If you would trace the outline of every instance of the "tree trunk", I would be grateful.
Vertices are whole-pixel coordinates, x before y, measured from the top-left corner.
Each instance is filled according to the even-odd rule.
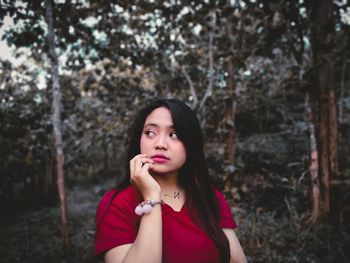
[[[54,174],[53,167],[52,167],[54,162],[53,161],[51,157],[51,151],[50,154],[49,152],[45,161],[45,168],[43,177],[42,188],[43,197],[46,202],[47,205],[52,205],[54,198],[56,197],[52,190],[53,190],[53,172]]]
[[[226,111],[225,118],[226,120],[225,125],[228,131],[226,142],[226,159],[229,163],[234,164],[235,160],[235,138],[236,134],[235,129],[236,99],[235,92],[234,77],[233,55],[231,54],[228,59],[227,66],[227,74],[228,72],[227,81],[227,88]],[[230,53],[233,52],[232,35],[231,21],[227,21],[226,36],[228,40]]]
[[[339,171],[338,152],[338,124],[337,120],[338,120],[336,111],[337,107],[337,103],[334,88],[329,93],[329,108],[330,112],[329,121],[329,132],[330,136],[329,139],[330,141],[329,146],[330,158],[331,180],[339,179],[340,175]],[[330,205],[331,219],[333,223],[338,224],[343,223],[342,198],[342,189],[341,185],[330,185]]]
[[[308,95],[306,101],[306,109],[308,120],[309,125],[310,147],[310,194],[312,206],[311,221],[313,225],[318,221],[319,217],[320,192],[319,182],[318,163],[318,156],[316,139],[315,128],[313,124],[314,119],[311,108],[311,103]]]
[[[47,38],[49,51],[49,55],[51,63],[52,89],[53,93],[52,110],[52,118],[55,142],[56,151],[57,173],[57,183],[59,196],[61,216],[61,230],[65,248],[68,249],[70,244],[69,238],[68,227],[67,203],[66,202],[64,179],[64,168],[63,170],[64,160],[62,143],[61,128],[61,91],[59,81],[58,64],[58,60],[57,55],[55,49],[55,39],[53,27],[53,3],[49,0],[45,0],[46,10],[45,19],[48,27]]]
[[[312,32],[312,43],[316,77],[315,78],[315,90],[317,91],[310,94],[316,102],[313,110],[318,115],[314,120],[318,122],[315,126],[318,127],[317,140],[319,162],[320,194],[319,219],[324,219],[330,217],[333,221],[342,222],[341,213],[340,192],[335,189],[330,189],[330,180],[338,177],[339,173],[337,149],[338,137],[338,126],[336,114],[337,107],[334,88],[335,84],[334,79],[334,66],[331,59],[333,46],[334,34],[334,25],[332,17],[333,4],[332,0],[321,0],[313,3],[312,16],[313,25]]]

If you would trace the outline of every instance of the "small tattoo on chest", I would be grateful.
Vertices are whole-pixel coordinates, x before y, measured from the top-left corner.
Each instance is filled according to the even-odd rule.
[[[174,192],[174,197],[173,195],[174,199],[180,199],[180,192]]]
[[[171,197],[175,199],[180,199],[181,195],[180,197],[180,192],[179,191],[175,191],[174,190],[173,195],[165,193],[162,194],[167,197]]]

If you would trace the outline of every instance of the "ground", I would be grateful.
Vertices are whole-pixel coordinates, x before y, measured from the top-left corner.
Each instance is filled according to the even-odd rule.
[[[90,182],[75,182],[73,186],[67,188],[67,198],[69,218],[69,225],[70,239],[72,246],[69,252],[64,252],[63,247],[60,230],[60,212],[58,206],[48,207],[34,207],[27,210],[21,209],[9,212],[0,216],[0,261],[5,263],[25,262],[32,263],[48,262],[53,263],[58,262],[62,263],[67,262],[99,262],[93,257],[94,223],[96,209],[101,196],[109,187],[113,187],[114,183],[114,179],[107,179],[98,184],[94,184]]]

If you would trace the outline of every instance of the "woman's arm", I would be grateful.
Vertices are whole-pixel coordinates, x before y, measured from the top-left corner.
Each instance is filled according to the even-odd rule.
[[[111,249],[105,254],[105,263],[109,263],[130,262],[134,263],[141,262],[162,262],[162,229],[161,206],[156,204],[152,209],[151,213],[143,215],[141,220],[139,230],[135,242],[131,244],[122,245]],[[153,198],[155,200],[159,200],[161,196]]]
[[[248,261],[247,260],[244,253],[239,241],[234,230],[229,228],[223,228],[223,232],[224,232],[229,242],[231,258],[230,263],[245,263]]]
[[[162,224],[161,205],[159,204],[154,206],[149,214],[144,214],[141,219],[137,236],[133,244],[122,245],[111,249],[105,254],[105,263],[119,263],[121,262],[126,263],[131,262],[129,263],[148,262],[157,263],[162,261]],[[161,190],[159,185],[149,173],[149,169],[153,168],[153,161],[144,154],[139,154],[130,161],[130,178],[132,183],[140,192],[145,200],[150,200],[159,201],[161,197]]]

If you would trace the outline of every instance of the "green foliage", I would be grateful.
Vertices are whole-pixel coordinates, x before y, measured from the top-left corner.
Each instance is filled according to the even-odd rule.
[[[34,182],[42,182],[42,178],[46,173],[52,161],[51,123],[49,105],[47,101],[46,90],[40,90],[36,87],[31,70],[25,67],[19,68],[21,74],[17,74],[10,64],[3,62],[2,67],[1,76],[4,81],[0,90],[0,119],[2,124],[0,127],[0,153],[2,164],[0,167],[1,181],[1,187],[0,192],[5,201],[21,193],[15,192],[19,185],[27,187],[23,189],[22,186],[19,190],[26,190],[28,193],[39,194],[42,189],[38,189]]]

